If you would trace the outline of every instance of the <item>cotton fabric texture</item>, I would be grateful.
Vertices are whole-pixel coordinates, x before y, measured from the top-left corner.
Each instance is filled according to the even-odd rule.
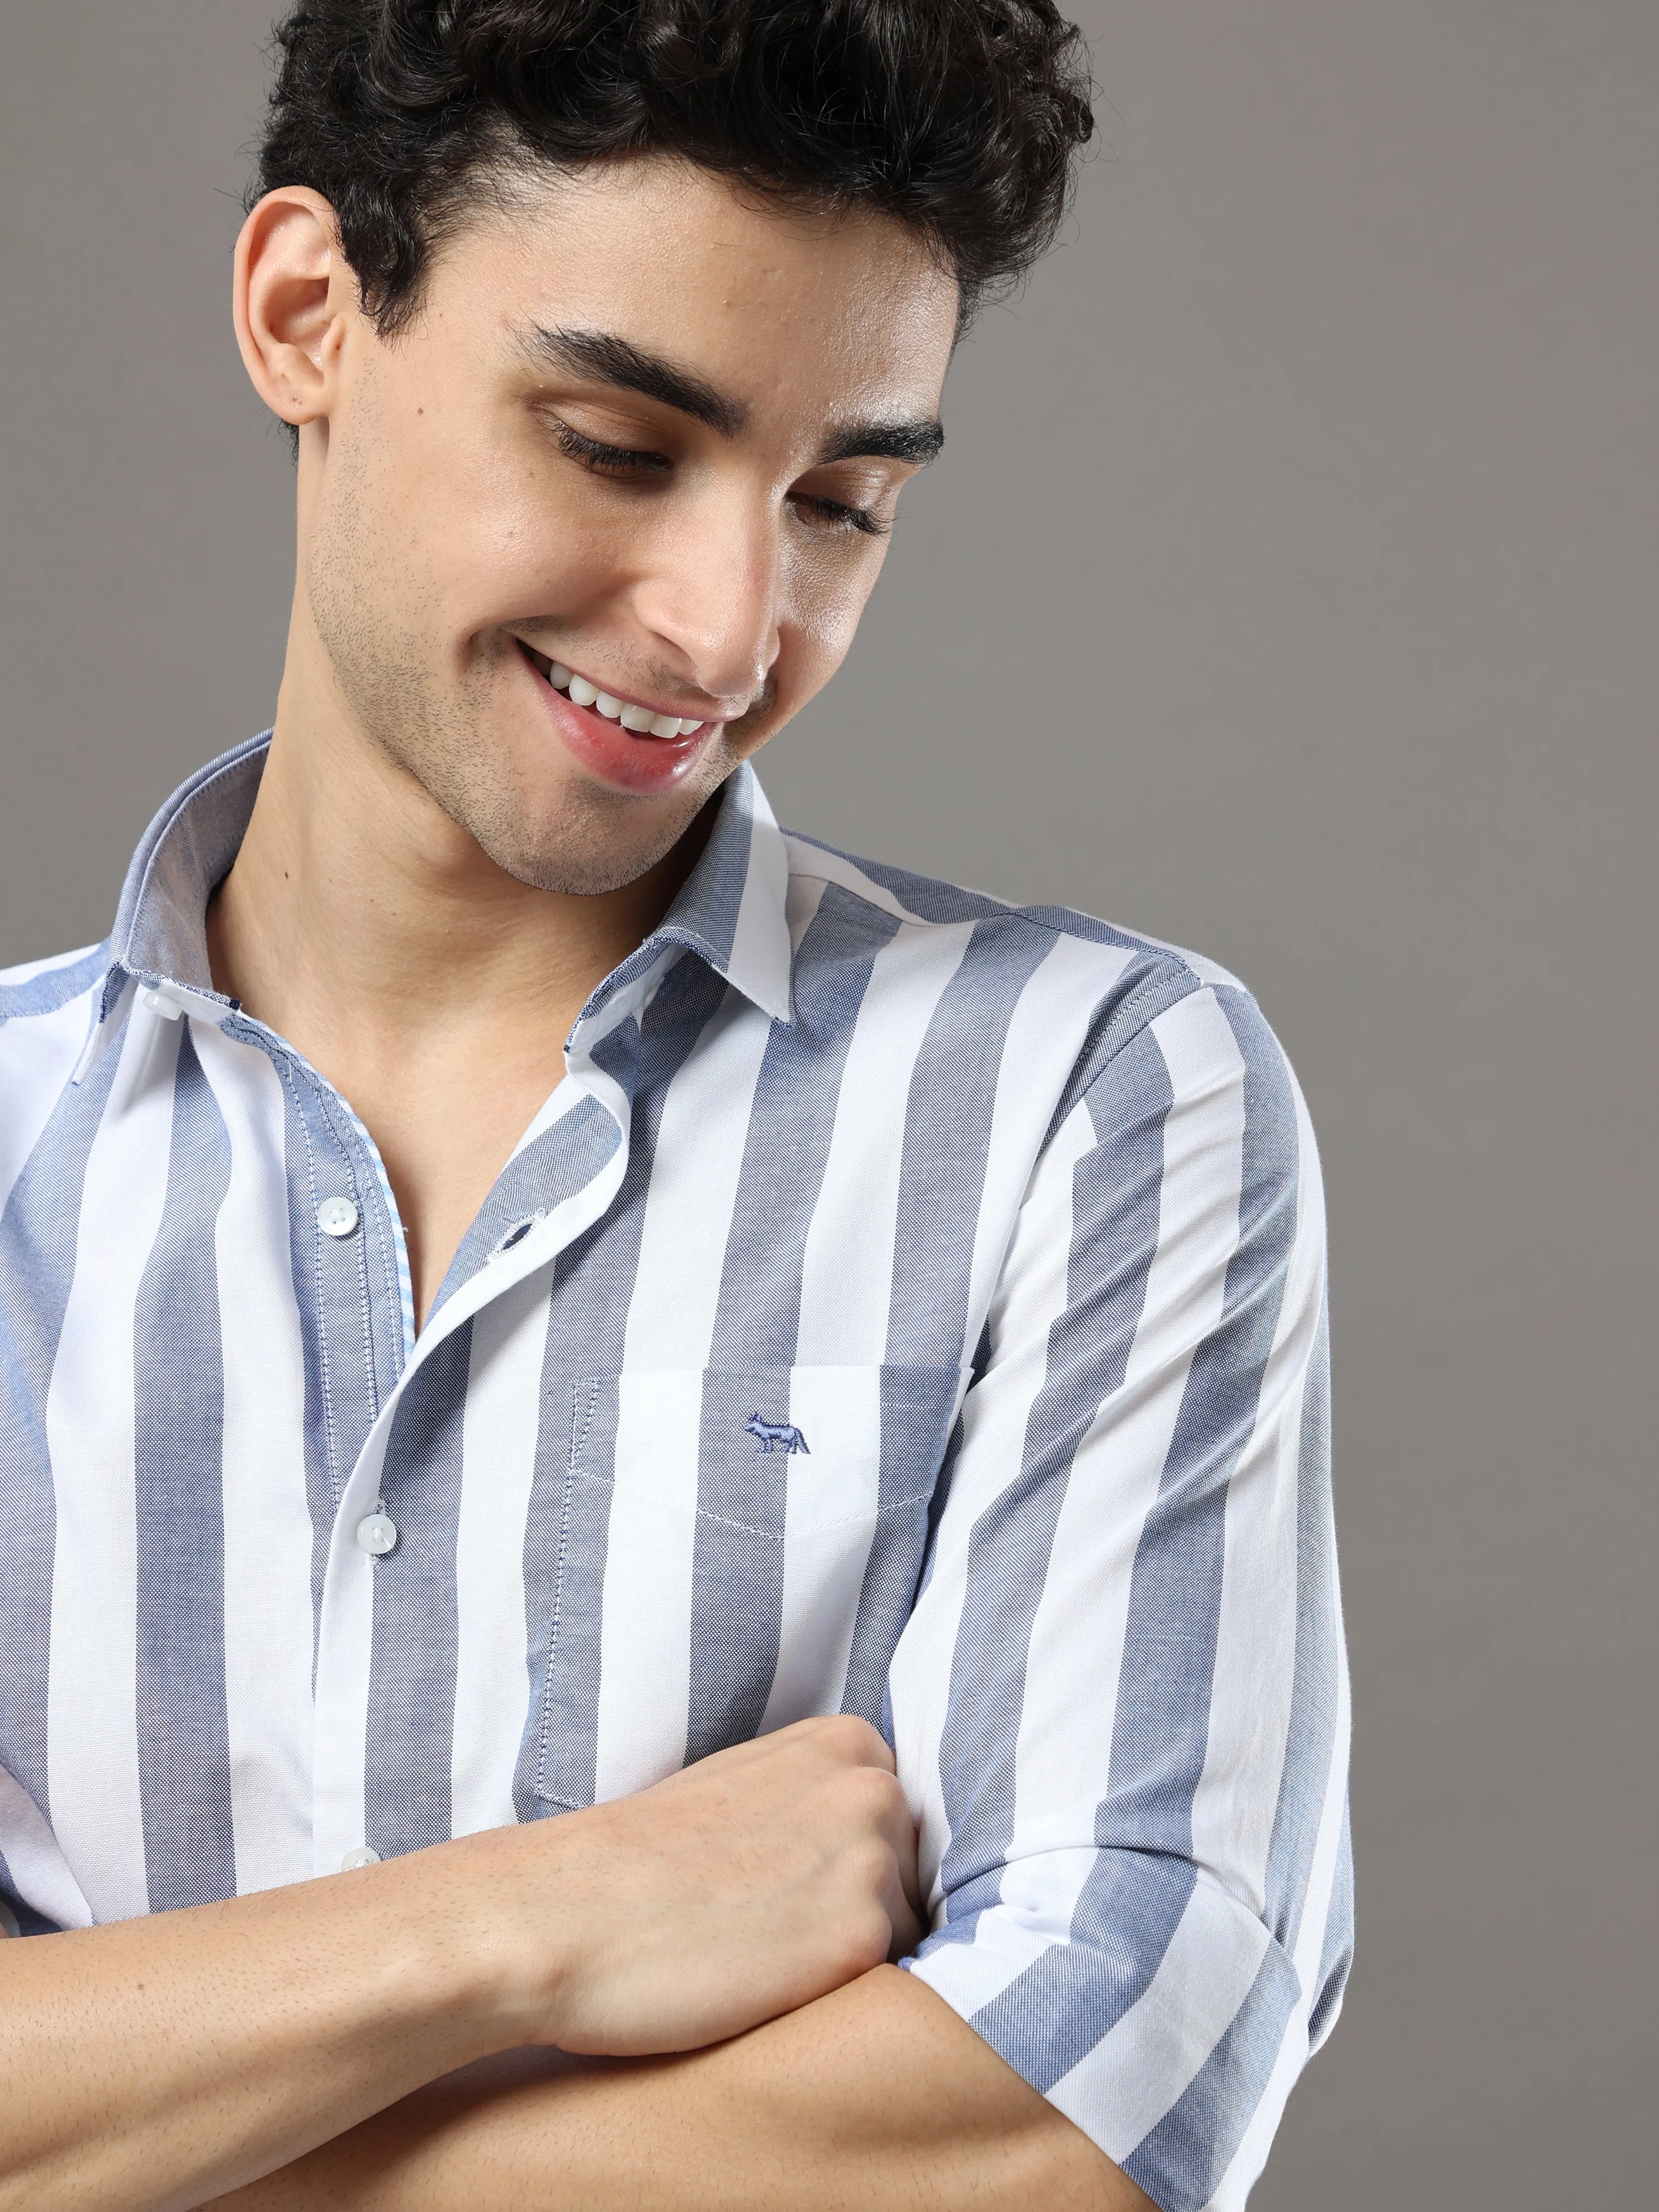
[[[167,802],[137,853],[107,943],[0,979],[0,1912],[23,1935],[216,1900],[632,1791],[718,1748],[815,1712],[855,1711],[885,1731],[919,1825],[929,1933],[908,1966],[1170,2212],[1243,2204],[1297,2071],[1336,2017],[1351,1953],[1346,1687],[1329,1488],[1324,1214],[1314,1137],[1289,1066],[1248,992],[1214,965],[1066,910],[1013,907],[781,834],[747,767],[726,787],[708,848],[663,925],[594,992],[568,1039],[566,1073],[501,1172],[417,1337],[397,1212],[374,1146],[349,1107],[291,1048],[212,989],[203,915],[246,828],[265,738],[216,760]],[[377,1510],[397,1533],[378,1556],[357,1535]]]

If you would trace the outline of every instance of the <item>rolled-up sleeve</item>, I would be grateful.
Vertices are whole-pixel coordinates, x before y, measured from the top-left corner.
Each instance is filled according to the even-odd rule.
[[[1352,1887],[1346,1814],[1348,1701],[1331,1510],[1324,1214],[1316,1146],[1300,1093],[1277,1042],[1243,988],[1194,977],[1194,988],[1113,1048],[1060,1115],[1035,1170],[1000,1277],[948,1466],[922,1587],[890,1674],[890,1723],[920,1830],[931,1929],[909,1966],[1170,2212],[1240,2206],[1261,2167],[1290,2086],[1335,2018],[1351,1954]]]

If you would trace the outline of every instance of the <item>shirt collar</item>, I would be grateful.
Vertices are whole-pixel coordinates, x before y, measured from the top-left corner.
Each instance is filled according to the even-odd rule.
[[[225,1004],[213,988],[206,945],[205,915],[210,895],[233,864],[251,817],[270,738],[269,731],[222,754],[185,782],[161,808],[137,848],[125,878],[112,939],[112,970],[151,984],[170,984]],[[791,945],[786,912],[788,872],[787,847],[754,771],[744,763],[726,782],[705,848],[662,924],[632,961],[653,948],[676,944],[688,947],[773,1018],[791,1021]]]

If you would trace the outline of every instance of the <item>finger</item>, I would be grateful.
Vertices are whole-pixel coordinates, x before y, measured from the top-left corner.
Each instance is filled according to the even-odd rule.
[[[830,1755],[839,1764],[879,1769],[890,1774],[896,1771],[895,1754],[879,1731],[858,1716],[846,1714],[811,1718],[780,1732],[774,1741],[799,1734]]]

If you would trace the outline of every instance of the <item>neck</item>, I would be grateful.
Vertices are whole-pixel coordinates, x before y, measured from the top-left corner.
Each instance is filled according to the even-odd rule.
[[[208,949],[216,986],[291,1043],[351,1104],[378,1144],[404,1225],[417,1315],[422,1321],[459,1243],[516,1144],[563,1075],[562,1043],[592,989],[655,927],[697,854],[697,828],[647,875],[613,893],[586,897],[537,890],[508,876],[328,697],[310,697],[290,662],[266,769],[240,853],[208,914]]]
[[[285,678],[270,754],[244,843],[209,915],[210,952],[216,983],[303,1050],[307,1035],[346,1034],[406,1049],[421,1032],[468,1030],[506,1021],[562,1039],[592,989],[659,923],[695,859],[695,835],[639,879],[610,893],[582,896],[538,890],[507,875],[400,765],[357,729],[337,702],[312,702],[291,672]]]

